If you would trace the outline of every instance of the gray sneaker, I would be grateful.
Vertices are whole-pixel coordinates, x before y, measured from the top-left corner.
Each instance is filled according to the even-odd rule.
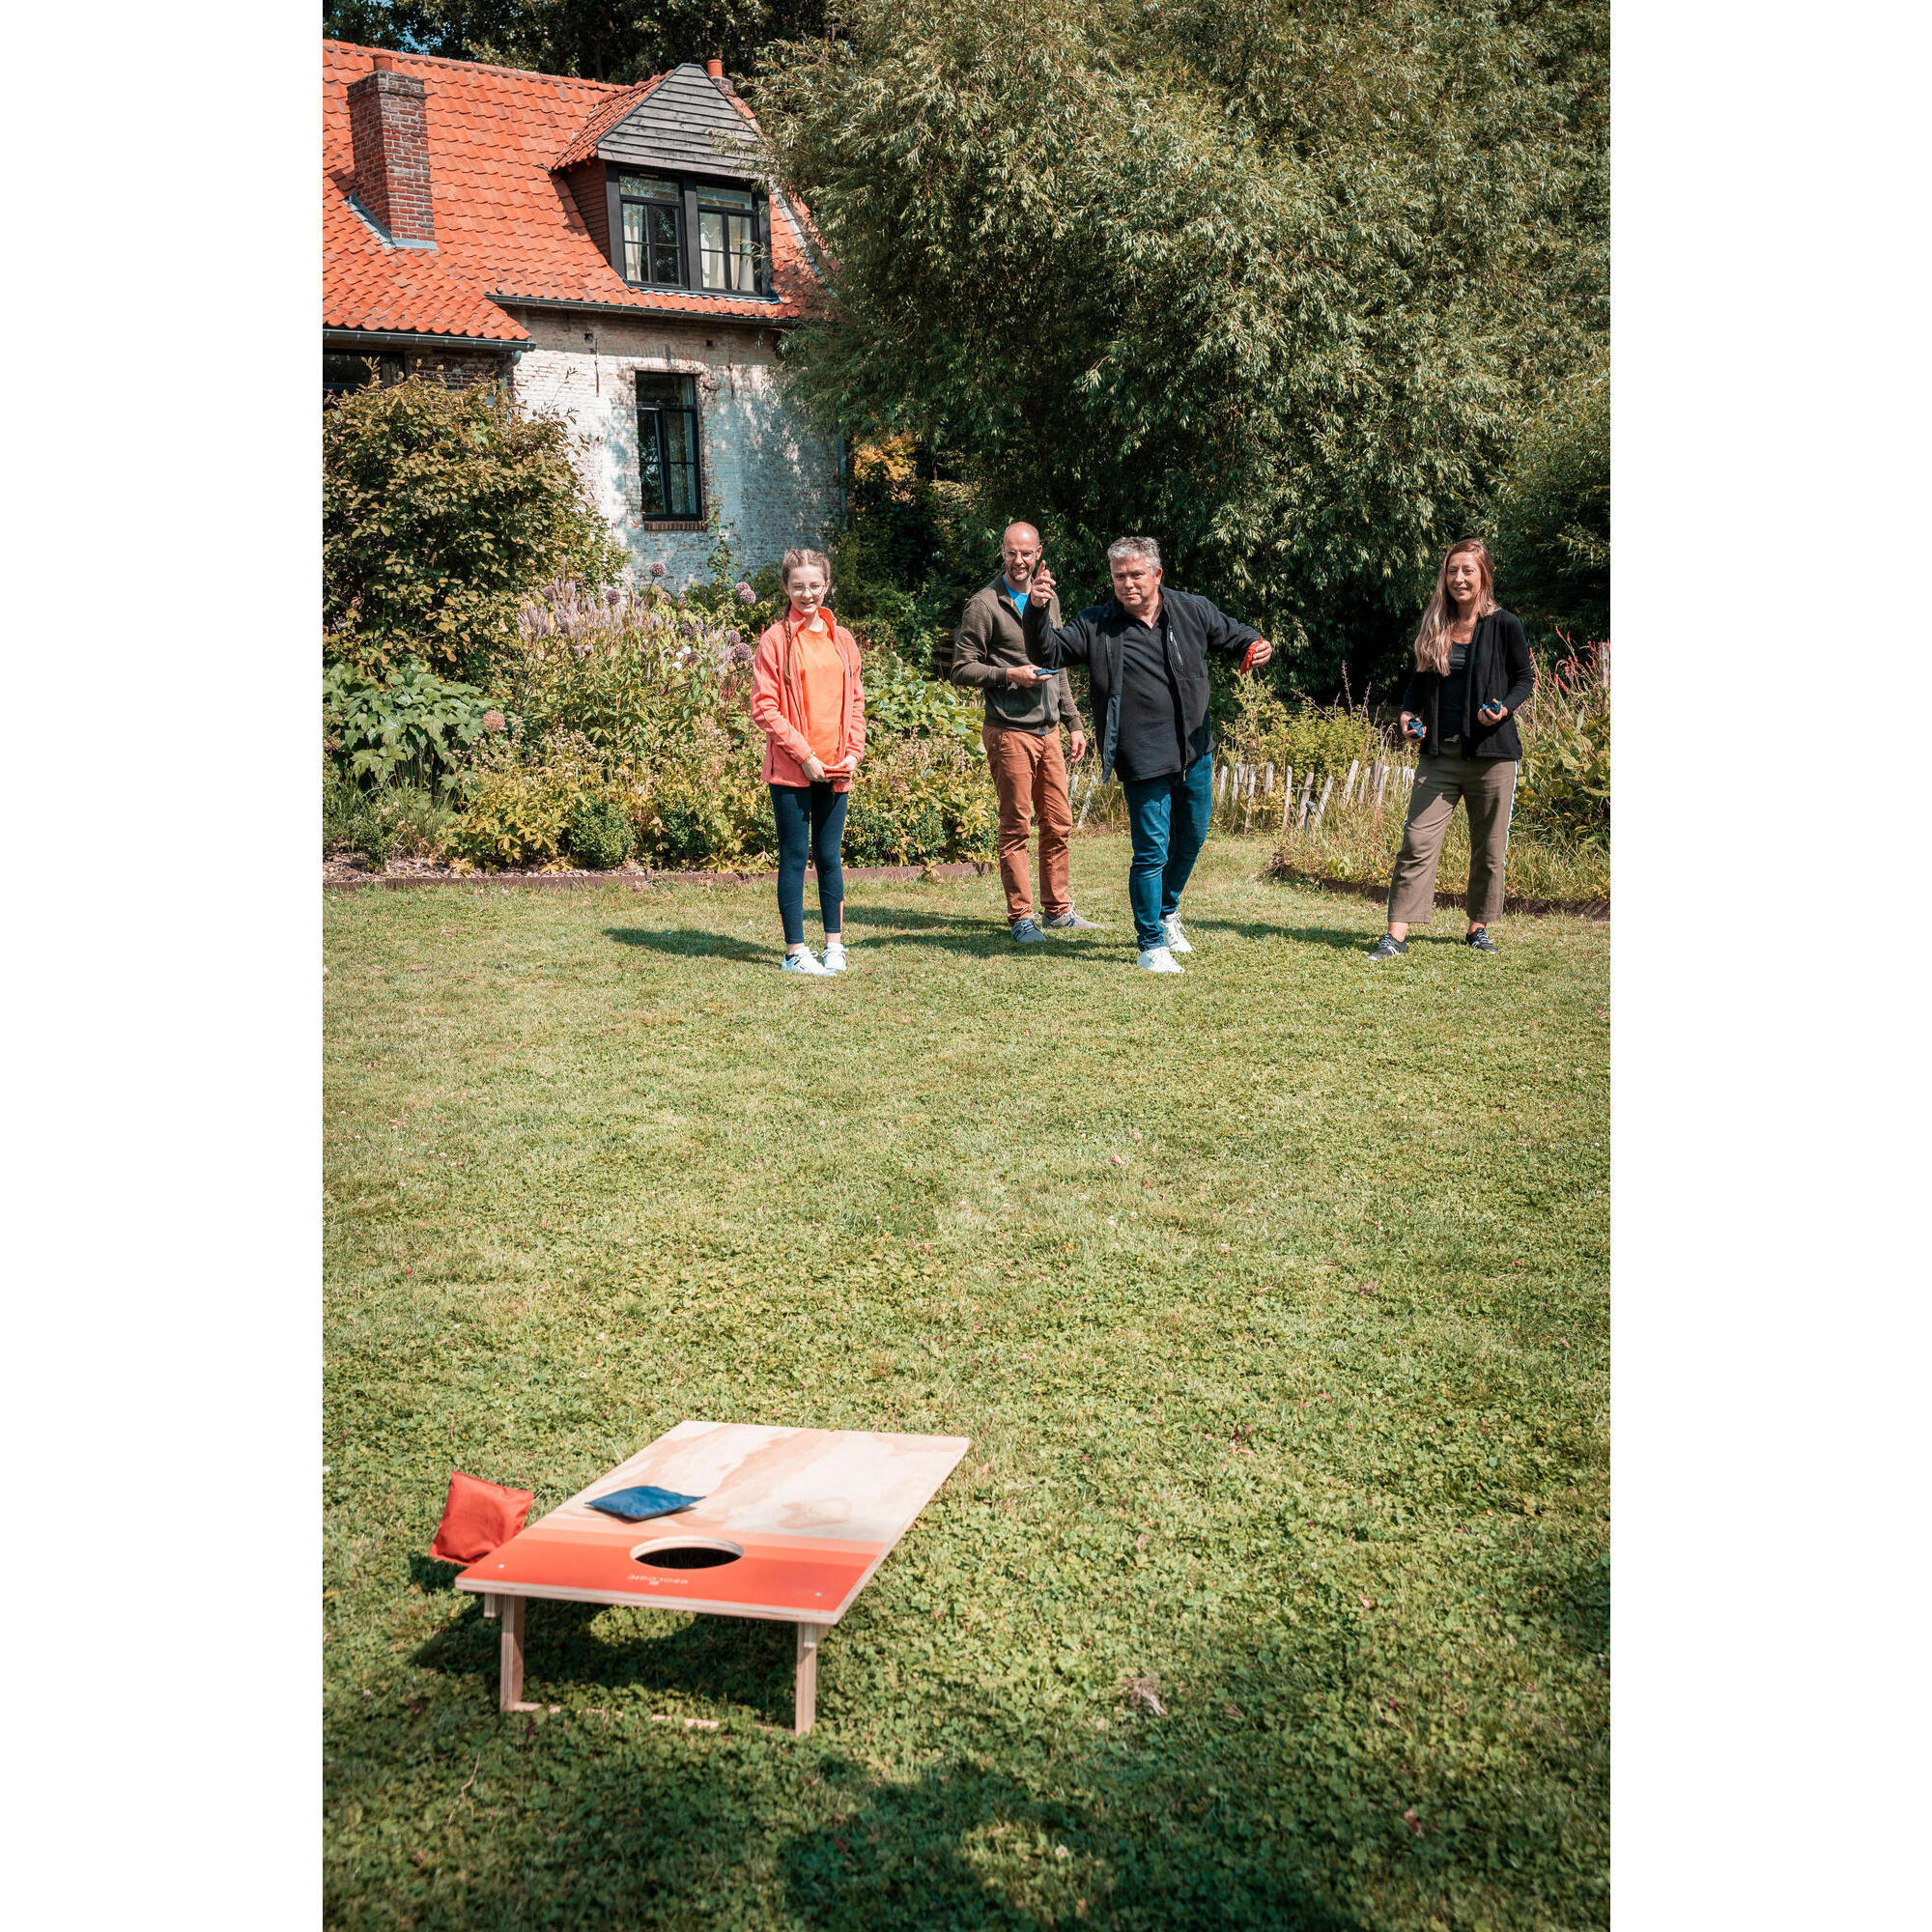
[[[1406,955],[1408,950],[1406,942],[1396,940],[1385,932],[1367,955],[1374,960],[1381,960]]]
[[[1038,923],[1031,917],[1012,922],[1010,928],[1010,937],[1019,944],[1043,943],[1045,936]]]
[[[1045,928],[1052,931],[1101,929],[1100,923],[1087,919],[1074,910],[1056,918],[1049,918],[1043,922]]]

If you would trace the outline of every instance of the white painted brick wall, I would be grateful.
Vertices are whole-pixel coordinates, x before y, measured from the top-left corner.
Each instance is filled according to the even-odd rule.
[[[516,312],[534,339],[514,364],[513,391],[526,407],[554,407],[589,440],[580,463],[590,496],[625,542],[639,572],[655,560],[667,564],[667,582],[675,588],[708,577],[711,532],[638,528],[639,485],[635,376],[640,369],[697,377],[705,507],[716,510],[744,575],[776,561],[789,546],[821,546],[839,504],[837,446],[812,435],[782,394],[772,334],[712,327],[707,347],[706,326],[604,317],[582,319],[524,309]]]

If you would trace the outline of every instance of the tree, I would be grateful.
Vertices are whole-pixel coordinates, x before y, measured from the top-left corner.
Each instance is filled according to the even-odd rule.
[[[1497,510],[1497,553],[1509,560],[1509,575],[1501,589],[1531,630],[1565,634],[1577,644],[1610,638],[1610,399],[1607,368],[1586,369],[1556,392],[1531,425],[1516,452]]]
[[[324,0],[324,35],[355,43],[607,81],[634,82],[685,61],[722,58],[733,73],[749,71],[760,47],[776,40],[808,38],[824,30],[824,0]]]
[[[848,43],[796,43],[778,51],[753,92],[782,180],[811,210],[830,262],[829,304],[786,344],[801,394],[826,422],[867,439],[909,433],[968,468],[993,515],[1029,515],[1051,530],[1063,577],[1098,595],[1104,543],[1129,529],[1161,539],[1173,581],[1205,591],[1270,630],[1296,683],[1392,672],[1447,540],[1485,528],[1518,440],[1550,389],[1589,357],[1606,327],[1605,0],[1174,0],[1159,10],[1116,0],[851,0]]]
[[[625,552],[587,499],[573,462],[573,434],[560,416],[524,413],[498,383],[459,389],[413,378],[397,385],[365,387],[327,406],[323,421],[325,656],[380,673],[406,660],[418,660],[472,682],[484,681],[492,652],[510,638],[519,606],[542,584],[569,575],[601,585],[621,570]]]

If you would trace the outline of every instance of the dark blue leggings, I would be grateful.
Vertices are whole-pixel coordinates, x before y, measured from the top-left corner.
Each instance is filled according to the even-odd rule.
[[[778,895],[787,946],[804,943],[804,887],[808,854],[815,858],[822,923],[827,933],[841,930],[843,890],[840,850],[849,794],[822,781],[804,787],[770,784],[780,848]]]

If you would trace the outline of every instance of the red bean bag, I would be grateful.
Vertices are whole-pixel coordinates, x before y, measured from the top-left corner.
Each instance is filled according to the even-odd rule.
[[[534,1498],[533,1492],[502,1487],[455,1471],[451,1477],[445,1508],[430,1553],[439,1559],[467,1565],[478,1561],[508,1542],[520,1531]]]

